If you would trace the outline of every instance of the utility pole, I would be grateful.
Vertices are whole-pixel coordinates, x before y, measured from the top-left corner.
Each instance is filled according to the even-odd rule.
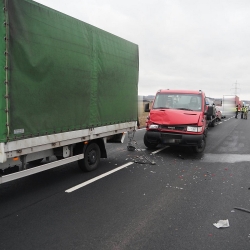
[[[239,90],[241,89],[237,87],[238,83],[237,84],[237,79],[236,82],[234,85],[235,85],[233,89],[234,89],[234,93],[237,97],[238,91]]]

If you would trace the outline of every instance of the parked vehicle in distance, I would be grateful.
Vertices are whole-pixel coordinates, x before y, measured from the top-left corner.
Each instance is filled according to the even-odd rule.
[[[220,106],[215,106],[216,112],[216,116],[218,121],[220,121],[222,119],[226,118],[225,114],[224,116],[223,114],[222,107]]]
[[[198,90],[159,90],[156,94],[151,110],[149,110],[149,104],[145,104],[145,112],[150,112],[146,124],[146,131],[144,137],[144,143],[147,148],[156,148],[158,144],[170,145],[186,146],[192,147],[196,153],[200,153],[204,151],[206,144],[207,127],[208,123],[206,116],[212,116],[212,108],[206,106],[205,92]]]

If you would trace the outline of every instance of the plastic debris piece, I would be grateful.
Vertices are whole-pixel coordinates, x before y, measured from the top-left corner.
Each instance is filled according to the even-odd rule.
[[[245,209],[243,208],[237,207],[233,208],[239,210],[250,213],[250,210]]]
[[[183,159],[185,158],[181,155],[178,156],[182,159]]]
[[[213,223],[214,226],[218,228],[224,228],[229,227],[229,220],[228,219],[226,220],[220,220],[216,223]]]

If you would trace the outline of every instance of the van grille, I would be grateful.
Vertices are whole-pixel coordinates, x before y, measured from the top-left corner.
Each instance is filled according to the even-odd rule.
[[[181,131],[186,131],[187,130],[187,126],[183,125],[176,125],[178,126],[172,125],[171,126],[165,125],[161,125],[161,127],[160,128],[164,130],[164,129],[167,130],[171,130],[176,131],[174,130],[178,131],[176,130]]]

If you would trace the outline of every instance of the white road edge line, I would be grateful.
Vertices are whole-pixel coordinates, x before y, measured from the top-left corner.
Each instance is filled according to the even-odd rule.
[[[152,154],[155,154],[169,147],[170,146],[166,146],[156,151],[152,152]]]
[[[94,182],[109,175],[126,167],[134,163],[135,162],[129,162],[119,167],[112,170],[101,175],[91,179],[87,181],[75,186],[71,188],[66,190],[65,192],[68,193],[70,193],[85,186]]]

